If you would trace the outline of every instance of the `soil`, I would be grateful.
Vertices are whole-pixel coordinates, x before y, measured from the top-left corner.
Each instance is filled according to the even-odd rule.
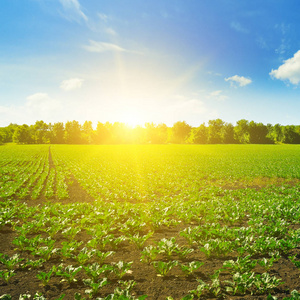
[[[193,261],[200,261],[205,263],[196,272],[189,276],[184,275],[179,266],[174,267],[165,277],[158,276],[153,266],[140,262],[141,254],[131,243],[123,242],[114,255],[106,259],[104,263],[117,262],[121,260],[128,262],[134,262],[129,272],[121,280],[133,280],[137,283],[133,288],[131,293],[136,297],[147,294],[149,300],[162,300],[169,296],[176,300],[186,296],[190,290],[196,289],[198,284],[197,278],[210,283],[210,277],[216,270],[222,266],[225,260],[237,258],[234,252],[231,257],[224,257],[207,259],[203,253],[197,248],[184,260],[180,260],[183,264]],[[65,294],[64,300],[73,300],[76,292],[87,298],[85,293],[86,287],[82,280],[88,277],[83,270],[77,276],[77,282],[70,284],[57,276],[52,277],[47,285],[42,285],[40,280],[36,276],[39,271],[49,271],[54,265],[58,266],[63,262],[58,256],[53,256],[49,261],[45,262],[41,268],[35,269],[22,269],[19,265],[16,269],[15,274],[8,283],[0,278],[0,296],[4,294],[10,294],[13,299],[19,299],[19,295],[27,293],[34,295],[37,291],[41,293],[48,299],[58,299],[60,295]],[[269,271],[270,275],[280,278],[284,282],[270,293],[280,299],[290,296],[290,292],[295,289],[300,291],[300,271],[287,257],[291,255],[296,255],[300,261],[300,248],[295,248],[287,255],[276,261]],[[69,185],[69,198],[62,201],[55,198],[48,200],[42,197],[34,201],[29,198],[25,201],[29,206],[42,205],[49,201],[55,203],[60,202],[64,205],[76,202],[82,202],[93,203],[94,199],[83,190],[75,178],[71,176],[72,184]],[[0,231],[0,252],[10,256],[20,252],[20,257],[35,259],[30,253],[18,251],[12,242],[17,235],[11,226],[5,225]],[[152,244],[164,238],[176,237],[176,242],[180,245],[186,245],[186,240],[178,234],[186,226],[181,225],[171,228],[164,228],[156,233],[146,242],[146,246]],[[266,299],[268,294],[240,295],[230,295],[223,289],[217,298],[213,293],[206,291],[200,299]],[[112,274],[108,274],[109,284],[103,287],[95,297],[105,297],[113,292],[116,287],[120,286],[118,279]],[[81,231],[74,239],[86,243],[91,237]],[[64,259],[64,265],[79,265],[74,259]],[[65,238],[58,232],[54,238],[59,245]],[[221,280],[230,280],[230,275],[223,271],[220,275]],[[260,273],[264,272],[261,267],[256,267],[255,272]],[[54,166],[50,154],[50,167]],[[96,262],[92,258],[89,263]],[[0,271],[4,266],[0,264]],[[163,260],[163,256],[157,258]],[[175,255],[174,259],[179,260]]]

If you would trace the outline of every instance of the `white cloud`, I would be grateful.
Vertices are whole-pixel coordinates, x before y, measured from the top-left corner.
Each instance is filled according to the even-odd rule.
[[[268,74],[272,77],[281,80],[285,81],[286,80],[290,81],[292,84],[297,85],[300,81],[300,50],[298,50],[294,55],[293,57],[287,60],[285,60],[283,64],[276,70],[271,69],[273,70]]]
[[[222,95],[223,90],[222,92],[222,90],[218,90],[211,92],[208,97],[208,98],[212,98],[220,101],[223,101],[229,98],[228,96],[224,95]]]
[[[245,33],[249,33],[249,30],[243,27],[239,22],[233,22],[235,21],[231,22],[230,27],[236,31],[238,32]]]
[[[49,97],[50,96],[46,93],[36,93],[31,95],[26,98],[26,108],[30,109],[32,113],[50,113],[56,110],[61,108],[61,106],[59,102]]]
[[[66,109],[63,109],[63,104],[57,100],[52,98],[46,93],[36,93],[26,97],[25,103],[21,105],[14,105],[0,106],[0,126],[6,126],[10,123],[25,124],[31,125],[37,120],[44,120],[46,123],[51,122],[57,122],[63,120],[63,113]]]
[[[112,51],[123,52],[127,52],[129,51],[115,44],[103,42],[98,42],[91,40],[89,41],[90,45],[84,45],[83,48],[88,51],[91,52],[95,52],[99,53]]]
[[[236,86],[236,84],[240,86],[241,87],[245,86],[251,83],[253,81],[249,78],[246,78],[243,76],[234,75],[234,76],[226,78],[225,77],[225,81],[230,81],[230,82],[232,86]]]
[[[63,7],[65,11],[65,12],[64,16],[69,20],[71,21],[76,20],[74,21],[79,21],[82,19],[86,21],[88,21],[88,17],[82,12],[81,7],[81,6],[78,0],[59,0]]]
[[[76,89],[81,87],[84,80],[79,78],[70,78],[72,79],[65,80],[61,82],[60,88],[66,91],[68,91]]]

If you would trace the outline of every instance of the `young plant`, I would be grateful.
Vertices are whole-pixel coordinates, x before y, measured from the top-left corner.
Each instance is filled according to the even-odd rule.
[[[47,261],[48,260],[55,254],[60,252],[60,249],[58,248],[54,248],[54,247],[53,243],[51,246],[43,246],[36,249],[33,249],[32,254],[35,255],[41,256],[43,259]]]
[[[257,292],[263,294],[277,287],[282,283],[281,279],[279,279],[274,276],[271,277],[270,274],[266,273],[262,273],[264,274],[258,274],[255,276],[254,285]]]
[[[53,273],[56,272],[56,268],[54,265],[50,270],[49,272],[43,272],[41,271],[36,275],[38,279],[42,281],[43,285],[47,285],[50,280]]]
[[[196,234],[196,229],[192,229],[191,227],[188,227],[186,228],[182,231],[180,232],[180,236],[184,237],[186,239],[190,246],[194,246],[193,245],[197,239]]]
[[[123,289],[126,290],[131,291],[134,286],[136,285],[136,282],[134,280],[130,280],[126,281],[128,280],[122,281],[124,280],[119,280],[118,283],[122,285]]]
[[[82,269],[82,267],[74,267],[71,265],[69,265],[64,268],[62,267],[64,266],[59,266],[56,272],[56,275],[63,277],[69,284],[77,281],[75,277]]]
[[[108,282],[107,278],[104,278],[100,281],[96,281],[96,282],[91,279],[87,279],[83,280],[84,284],[90,287],[90,289],[85,290],[85,293],[89,295],[89,298],[93,298],[98,292],[102,287],[108,284]]]
[[[157,256],[159,252],[159,250],[151,245],[149,246],[144,248],[144,249],[141,253],[141,258],[140,260],[145,263],[149,264],[156,259]]]
[[[260,266],[264,268],[267,273],[269,270],[273,265],[274,261],[276,261],[276,259],[273,255],[273,257],[269,258],[271,259],[263,258],[262,259],[257,261]]]
[[[1,271],[0,272],[0,278],[1,278],[8,284],[11,278],[16,275],[14,271],[15,270],[3,270]]]
[[[128,262],[128,263],[121,261],[119,261],[119,262],[112,265],[112,272],[120,279],[127,273],[129,272],[130,268],[133,263],[134,262]]]
[[[21,259],[19,254],[15,254],[11,257],[7,256],[9,255],[5,255],[1,253],[0,254],[0,262],[5,265],[8,270],[13,270],[16,266],[20,265],[20,261],[21,263],[24,259],[22,257]]]
[[[212,282],[211,283],[209,286],[209,291],[216,297],[217,297],[221,290],[221,286],[219,278],[219,273],[220,275],[221,270],[217,270],[211,277]]]
[[[140,236],[138,232],[137,234],[133,235],[128,234],[128,238],[130,242],[136,246],[139,250],[143,249],[145,243],[153,234],[153,232],[149,232],[148,234],[141,236]]]
[[[254,269],[257,263],[257,260],[251,260],[251,256],[249,255],[242,258],[243,257],[238,257],[236,261],[230,260],[224,262],[223,264],[223,268],[224,270],[228,270],[231,274],[249,272]]]
[[[104,252],[97,250],[96,249],[95,256],[96,256],[98,261],[100,264],[101,265],[103,264],[106,258],[114,254],[116,252],[112,251]]]
[[[244,294],[248,291],[250,291],[254,283],[255,279],[255,273],[253,272],[249,272],[245,273],[237,273],[233,274],[233,278],[232,276],[233,281],[226,280],[223,282],[228,284],[226,287],[226,291],[232,293],[234,295],[238,292],[242,294]]]
[[[12,299],[11,295],[7,294],[4,294],[0,296],[0,300],[12,300]]]
[[[169,257],[170,257],[174,254],[172,253],[176,253],[176,249],[177,251],[179,247],[176,241],[175,237],[173,237],[169,239],[164,238],[156,244],[158,244],[158,246],[157,246],[159,253],[161,253],[166,255]]]
[[[174,261],[165,262],[161,261],[155,261],[152,263],[157,273],[162,276],[166,276],[170,270],[174,267],[178,265],[178,261],[174,260]]]
[[[22,268],[24,269],[28,268],[29,270],[39,268],[41,268],[45,262],[45,260],[43,259],[33,260],[27,259],[25,263],[22,264]]]
[[[126,240],[126,237],[122,235],[122,236],[117,237],[119,238],[114,238],[110,240],[110,243],[109,243],[112,249],[114,250],[118,249],[118,247],[122,242]]]
[[[195,271],[201,267],[204,263],[199,261],[193,261],[187,264],[179,264],[179,265],[181,269],[186,275],[190,275]]]
[[[209,285],[207,284],[203,281],[199,279],[197,279],[198,283],[199,283],[196,289],[195,290],[191,290],[189,291],[190,295],[195,296],[200,299],[201,296],[206,289],[209,289]]]
[[[62,232],[63,236],[70,241],[74,240],[75,236],[82,230],[79,228],[73,227],[69,227],[65,229]]]
[[[185,247],[183,245],[183,247],[176,249],[175,248],[175,252],[182,260],[186,258],[186,256],[194,251],[194,249],[193,248]]]
[[[61,255],[66,258],[70,258],[74,256],[74,253],[83,242],[74,241],[70,242],[64,242],[66,241],[62,242]]]
[[[85,300],[87,299],[80,294],[81,293],[76,292],[74,295],[74,300]]]
[[[102,273],[106,273],[110,271],[112,271],[113,267],[110,265],[105,265],[101,266],[97,263],[94,263],[94,264],[86,266],[83,267],[86,273],[93,281],[97,281]]]
[[[292,261],[290,262],[294,263],[294,264],[299,270],[300,266],[300,261],[296,260],[296,255],[292,256],[287,257]]]
[[[79,252],[77,256],[74,257],[81,265],[86,263],[88,261],[94,256],[95,252],[95,250],[94,249],[90,250],[86,247],[85,247],[83,248],[82,248],[80,252]]]

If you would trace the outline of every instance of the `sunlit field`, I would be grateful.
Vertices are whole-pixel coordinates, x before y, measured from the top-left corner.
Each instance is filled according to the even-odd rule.
[[[0,299],[35,299],[186,299],[297,299],[300,295],[300,146],[296,145],[107,145],[103,146],[63,145],[8,145],[0,146]],[[5,293],[7,298],[1,298]]]

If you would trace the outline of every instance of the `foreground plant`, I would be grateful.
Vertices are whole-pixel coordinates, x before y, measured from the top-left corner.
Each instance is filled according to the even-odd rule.
[[[195,297],[200,298],[202,294],[203,294],[206,289],[209,289],[209,285],[207,284],[203,281],[199,279],[197,279],[198,284],[199,283],[196,289],[195,290],[191,290],[189,291],[190,295],[197,296]]]
[[[179,247],[179,246],[176,242],[176,241],[175,237],[173,237],[169,239],[164,238],[160,240],[157,244],[157,246],[159,253],[164,254],[168,257],[171,257],[176,251]]]
[[[179,265],[181,269],[186,275],[190,275],[191,274],[198,269],[203,265],[204,265],[204,263],[199,261],[193,261],[187,264],[179,264]]]
[[[120,279],[129,271],[133,262],[129,262],[127,263],[123,261],[119,261],[119,262],[112,265],[112,272]]]
[[[162,276],[166,276],[172,268],[178,265],[178,261],[174,260],[174,261],[165,262],[161,261],[154,261],[152,264],[154,267],[157,273],[161,275]]]
[[[90,289],[85,290],[85,293],[89,295],[90,298],[93,298],[98,292],[102,287],[108,284],[108,282],[107,278],[103,278],[103,279],[98,281],[94,281],[91,279],[87,279],[83,280],[84,284],[90,287]]]
[[[159,252],[159,250],[151,245],[149,246],[144,248],[144,249],[141,253],[141,260],[142,262],[150,264],[153,260],[154,261],[157,256]]]
[[[3,270],[1,271],[0,272],[0,278],[1,278],[8,284],[11,278],[16,275],[14,271],[15,270]]]
[[[138,232],[137,234],[133,235],[128,234],[127,236],[130,242],[136,246],[139,250],[143,249],[145,243],[153,234],[153,232],[149,232],[148,234],[141,236],[140,236]]]
[[[113,294],[111,294],[104,298],[98,298],[95,300],[143,300],[147,298],[147,295],[143,295],[136,298],[135,296],[131,295],[129,290],[125,289],[126,290],[119,289],[121,288],[116,288]]]
[[[41,271],[36,275],[38,279],[42,281],[43,285],[47,285],[50,280],[51,277],[54,272],[56,272],[56,267],[54,266],[48,271],[50,272],[43,272]]]
[[[76,267],[71,266],[73,265],[69,265],[65,267],[61,266],[59,266],[56,272],[56,275],[59,276],[63,277],[69,284],[77,281],[76,278],[75,278],[78,273],[82,270],[82,266]]]
[[[5,265],[8,270],[13,270],[16,266],[20,265],[20,263],[24,260],[22,257],[21,259],[19,254],[15,254],[11,257],[7,256],[9,255],[5,255],[2,253],[0,253],[0,262]]]

